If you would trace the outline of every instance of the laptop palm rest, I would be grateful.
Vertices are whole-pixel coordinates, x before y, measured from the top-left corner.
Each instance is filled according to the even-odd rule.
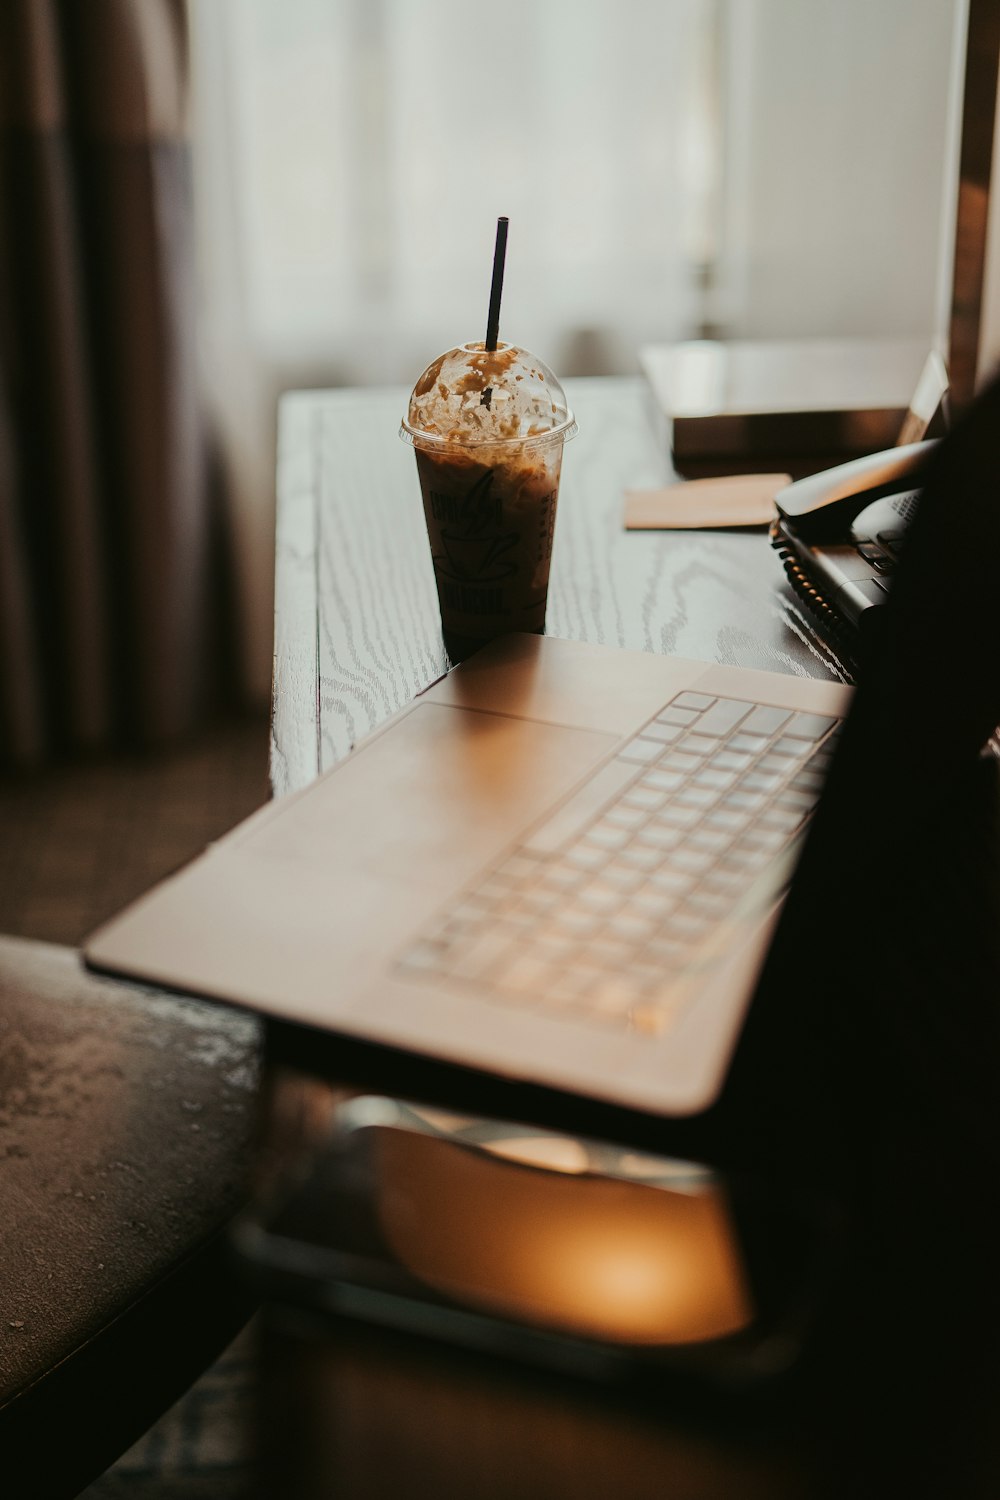
[[[94,965],[256,1006],[273,1013],[336,1028],[397,945],[466,882],[517,830],[529,825],[576,785],[615,746],[617,735],[423,701],[354,753],[336,771],[297,796],[273,805],[93,935],[86,956]]]

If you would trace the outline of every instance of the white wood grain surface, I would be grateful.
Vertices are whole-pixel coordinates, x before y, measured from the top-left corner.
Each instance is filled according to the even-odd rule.
[[[400,389],[294,393],[283,401],[280,416],[274,690],[271,772],[275,796],[306,784],[447,669],[413,453],[397,436],[407,394]],[[621,524],[624,489],[662,484],[672,477],[666,427],[655,419],[642,381],[592,378],[567,383],[581,432],[565,451],[546,628],[550,634],[796,674],[847,678],[844,669],[816,634],[794,599],[763,532],[627,533]]]

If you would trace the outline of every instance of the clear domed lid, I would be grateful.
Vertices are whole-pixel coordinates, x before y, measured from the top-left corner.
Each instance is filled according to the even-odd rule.
[[[431,447],[441,443],[472,445],[531,439],[571,438],[578,430],[560,382],[544,362],[524,349],[501,342],[490,352],[483,343],[470,343],[448,351],[428,366],[415,384],[400,432],[405,441]]]

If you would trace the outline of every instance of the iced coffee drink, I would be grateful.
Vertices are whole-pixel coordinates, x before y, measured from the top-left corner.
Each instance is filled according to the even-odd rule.
[[[558,380],[542,362],[523,349],[501,343],[491,352],[481,342],[452,349],[431,364],[415,385],[400,434],[414,446],[445,637],[452,655],[464,655],[486,641],[509,631],[543,631],[563,445],[577,428]]]

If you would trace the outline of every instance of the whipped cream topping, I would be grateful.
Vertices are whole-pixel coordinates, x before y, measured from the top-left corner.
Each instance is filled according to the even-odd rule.
[[[577,430],[561,385],[551,370],[537,357],[517,346],[500,343],[495,351],[487,351],[481,342],[450,349],[430,364],[414,385],[402,434],[413,440],[421,435],[433,440],[464,445],[488,444],[560,433],[567,439]]]

